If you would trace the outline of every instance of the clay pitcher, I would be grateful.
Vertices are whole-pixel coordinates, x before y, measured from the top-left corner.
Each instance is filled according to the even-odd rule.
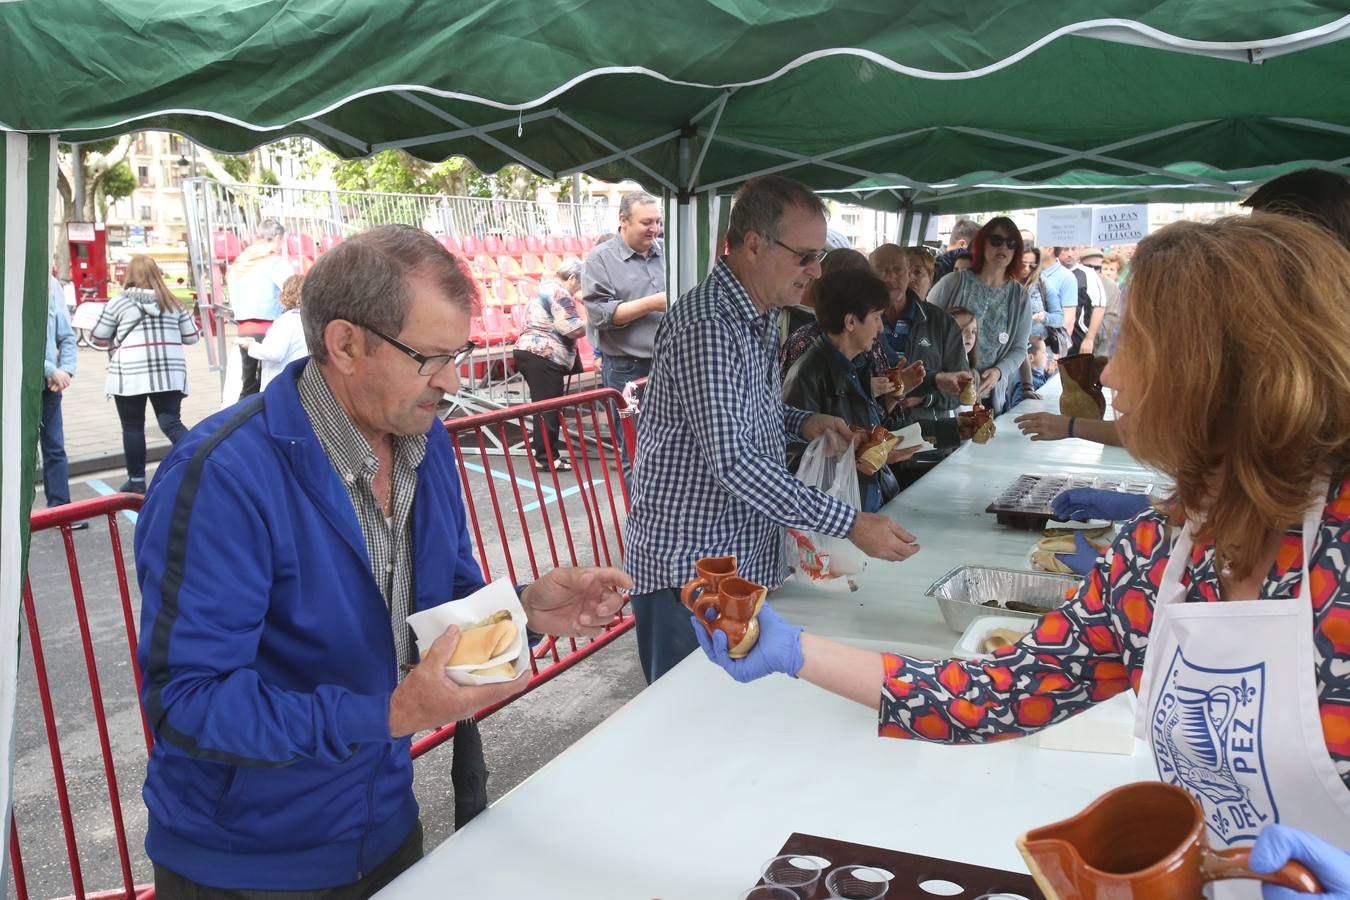
[[[680,597],[682,604],[694,612],[694,601],[700,592],[709,591],[715,592],[722,579],[734,575],[737,570],[737,560],[735,556],[702,558],[695,563],[696,577],[688,582],[681,588]]]
[[[1026,833],[1016,843],[1039,887],[1050,900],[1201,900],[1207,882],[1229,879],[1256,879],[1311,893],[1322,891],[1315,877],[1303,866],[1292,861],[1271,875],[1258,875],[1247,868],[1249,849],[1211,850],[1207,843],[1203,813],[1197,802],[1182,788],[1160,782],[1139,782],[1112,789],[1073,817]]]
[[[1059,362],[1062,386],[1060,409],[1062,415],[1099,420],[1105,417],[1106,402],[1101,381],[1101,374],[1108,362],[1107,358],[1096,357],[1091,354],[1082,353],[1064,357]]]
[[[768,588],[737,576],[729,576],[722,579],[716,591],[705,589],[694,602],[692,610],[711,636],[714,629],[723,631],[727,635],[729,656],[739,659],[747,655],[756,643],[759,635],[757,616],[765,601]]]

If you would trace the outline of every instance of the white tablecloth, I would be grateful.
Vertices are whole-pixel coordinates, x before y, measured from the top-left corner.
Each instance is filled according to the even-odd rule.
[[[756,880],[758,870],[793,830],[1023,872],[1014,837],[1030,828],[1070,815],[1113,785],[1157,777],[1146,749],[1131,756],[1045,750],[1029,739],[988,746],[950,747],[876,737],[876,712],[783,676],[740,686],[696,653],[477,818],[381,893],[381,898],[699,898],[733,898]],[[787,586],[771,602],[790,619],[854,643],[946,655],[957,638],[922,592],[936,578],[961,562],[1022,566],[1034,535],[997,526],[983,507],[1022,472],[1103,472],[1147,476],[1121,451],[1076,441],[1031,444],[1004,417],[993,443],[964,447],[890,505],[888,512],[918,534],[924,550],[903,564],[870,564],[856,594],[829,594]]]

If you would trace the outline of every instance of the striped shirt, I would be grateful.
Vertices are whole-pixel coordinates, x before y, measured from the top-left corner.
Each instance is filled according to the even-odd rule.
[[[328,459],[341,479],[355,512],[366,546],[370,569],[390,610],[391,626],[399,663],[416,663],[415,643],[406,622],[411,603],[413,562],[410,522],[416,487],[416,471],[427,451],[427,434],[392,435],[393,465],[391,476],[392,514],[387,520],[372,484],[379,465],[373,449],[335,398],[318,365],[306,364],[297,386],[300,402]]]
[[[799,482],[785,467],[787,440],[798,438],[809,413],[785,405],[781,400],[777,353],[777,308],[763,314],[723,260],[706,280],[683,297],[662,322],[655,339],[654,364],[639,417],[626,562],[638,594],[679,586],[694,576],[694,561],[707,556],[736,555],[742,577],[775,588],[785,577],[784,526],[843,537],[852,529],[857,510]]]

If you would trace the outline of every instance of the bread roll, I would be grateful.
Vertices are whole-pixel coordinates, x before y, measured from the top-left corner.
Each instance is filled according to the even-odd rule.
[[[471,670],[471,674],[482,677],[510,676],[514,675],[514,663],[509,661],[493,666],[479,669]]]
[[[987,653],[993,652],[1004,647],[1010,646],[1018,642],[1027,633],[1012,629],[996,628],[991,630],[981,643],[981,651]]]
[[[1031,555],[1031,564],[1034,569],[1045,572],[1072,575],[1076,574],[1073,570],[1059,560],[1054,553],[1046,550],[1036,550]]]
[[[507,650],[516,637],[517,631],[515,623],[511,621],[508,614],[507,620],[470,628],[461,632],[460,639],[447,665],[452,666],[471,665],[484,663]]]

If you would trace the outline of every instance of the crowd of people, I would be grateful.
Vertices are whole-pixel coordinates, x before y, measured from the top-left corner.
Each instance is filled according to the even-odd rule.
[[[944,251],[885,244],[870,253],[827,248],[825,205],[805,185],[771,174],[744,183],[731,209],[724,254],[704,281],[667,307],[660,203],[645,193],[625,197],[616,234],[545,282],[531,302],[514,358],[536,400],[559,396],[588,330],[610,388],[648,377],[634,446],[623,449],[631,496],[623,569],[563,566],[517,589],[531,632],[593,636],[631,599],[642,671],[650,683],[697,650],[742,682],[784,672],[878,710],[881,736],[953,743],[992,741],[1036,731],[1132,687],[1147,699],[1175,654],[1250,658],[1274,679],[1281,743],[1264,760],[1291,826],[1265,829],[1252,864],[1272,867],[1296,855],[1328,885],[1350,884],[1350,857],[1314,836],[1350,846],[1350,653],[1340,627],[1350,606],[1346,567],[1350,434],[1350,189],[1341,176],[1306,172],[1253,197],[1254,215],[1170,226],[1134,247],[1033,247],[1011,218],[958,222]],[[157,893],[180,898],[301,890],[334,897],[369,896],[422,856],[422,835],[407,749],[412,733],[461,719],[523,691],[527,680],[467,687],[446,677],[461,632],[452,626],[419,659],[406,617],[484,586],[465,526],[464,500],[438,403],[457,389],[479,291],[466,265],[426,233],[408,226],[374,227],[326,252],[303,278],[278,266],[281,226],[268,223],[231,280],[250,324],[238,347],[247,367],[243,399],[187,431],[178,417],[194,323],[147,256],[133,260],[124,290],[106,307],[93,336],[111,350],[107,385],[123,426],[129,489],[145,492],[144,407],[148,400],[174,446],[149,487],[136,532],[143,707],[156,736],[144,789]],[[1115,442],[1177,484],[1167,504],[1087,495],[1064,498],[1064,517],[1128,519],[1105,559],[1089,553],[1082,588],[1021,641],[982,661],[934,660],[858,649],[803,632],[764,606],[754,649],[733,660],[724,634],[693,622],[677,595],[701,558],[732,555],[743,578],[774,589],[786,579],[785,528],[848,540],[869,557],[900,563],[922,549],[914,533],[884,513],[884,504],[961,445],[969,410],[1012,411],[1077,355],[1110,357],[1103,380],[1114,392],[1117,421],[1086,424],[1040,412],[1017,419],[1037,439],[1072,437]],[[874,474],[860,474],[857,508],[796,478],[793,465],[810,440],[917,423],[935,450],[895,450]],[[66,322],[54,305],[49,325],[43,429],[60,434],[60,394],[75,371]],[[540,470],[561,469],[557,416],[539,415],[529,450]],[[50,466],[48,503],[65,502],[59,462]]]

